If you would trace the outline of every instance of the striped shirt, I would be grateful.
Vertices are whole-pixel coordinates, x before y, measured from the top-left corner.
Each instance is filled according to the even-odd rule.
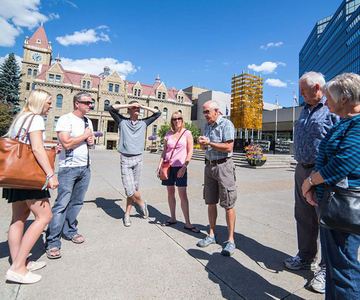
[[[233,123],[229,120],[219,116],[217,120],[212,124],[205,124],[204,134],[209,140],[210,142],[219,143],[223,143],[229,141],[234,141],[235,129]],[[226,153],[214,150],[211,146],[207,146],[206,159],[211,160],[217,160],[233,156],[233,152],[230,153]]]
[[[341,120],[332,127],[329,132],[319,145],[319,153],[314,170],[319,172],[327,184],[331,185],[335,185],[342,181],[343,185],[346,180],[349,187],[360,187],[360,114],[352,117],[346,118]],[[319,185],[317,188],[317,196],[320,201],[322,198],[324,185]]]

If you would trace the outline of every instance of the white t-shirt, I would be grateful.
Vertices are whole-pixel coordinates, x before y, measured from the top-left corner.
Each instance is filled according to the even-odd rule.
[[[84,139],[84,141],[73,149],[67,150],[63,147],[61,152],[59,156],[59,167],[70,167],[87,166],[88,154],[88,148],[87,144]],[[57,123],[56,132],[60,132],[64,131],[66,132],[70,132],[70,137],[77,137],[83,134],[85,129],[85,123],[84,119],[78,117],[72,113],[69,113],[60,117]],[[93,131],[92,121],[88,118],[89,128]]]
[[[21,139],[29,123],[32,116],[30,116],[29,115],[33,113],[27,113],[23,115],[16,121],[16,123],[13,129],[11,134],[11,138],[15,138],[23,122],[26,117],[29,116],[28,118],[22,128],[20,132],[19,139],[22,143],[30,144],[30,142],[29,133],[35,131],[42,131],[42,135],[43,139],[44,142],[46,137],[45,134],[45,129],[43,117],[39,115],[35,115],[31,124],[29,130],[27,134],[22,141],[22,139]]]

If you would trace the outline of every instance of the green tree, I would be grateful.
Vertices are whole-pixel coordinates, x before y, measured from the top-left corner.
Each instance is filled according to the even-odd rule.
[[[11,104],[5,103],[0,101],[0,136],[2,136],[7,133],[12,121],[15,114],[13,113],[14,109]]]
[[[3,102],[7,103],[11,103],[13,108],[16,110],[18,108],[20,97],[19,99],[21,77],[20,68],[17,63],[13,52],[8,55],[8,56],[0,67],[0,98]]]
[[[163,143],[165,142],[164,138],[166,134],[171,128],[170,123],[166,122],[165,123],[165,124],[161,126],[157,133],[158,135],[161,139],[161,143]],[[199,135],[200,131],[195,125],[185,122],[185,127],[191,132],[194,139],[196,141]]]

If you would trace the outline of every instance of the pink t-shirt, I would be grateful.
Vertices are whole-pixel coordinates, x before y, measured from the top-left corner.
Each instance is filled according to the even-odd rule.
[[[177,145],[170,162],[170,165],[174,167],[180,167],[184,165],[186,160],[187,152],[187,138],[190,134],[191,136],[191,131],[187,130],[186,131],[182,136]],[[177,138],[175,139],[170,136],[174,133],[170,131],[165,135],[165,139],[167,142],[167,152],[165,158],[166,162],[170,159],[171,153],[173,150],[177,141]]]

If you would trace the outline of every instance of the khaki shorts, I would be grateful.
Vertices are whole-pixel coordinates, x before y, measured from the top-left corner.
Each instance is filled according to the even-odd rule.
[[[221,164],[211,164],[208,162],[206,163],[204,175],[204,187],[203,194],[206,204],[216,204],[220,201],[220,206],[228,209],[233,208],[237,199],[236,181],[235,166],[232,159],[230,159],[225,162]]]

